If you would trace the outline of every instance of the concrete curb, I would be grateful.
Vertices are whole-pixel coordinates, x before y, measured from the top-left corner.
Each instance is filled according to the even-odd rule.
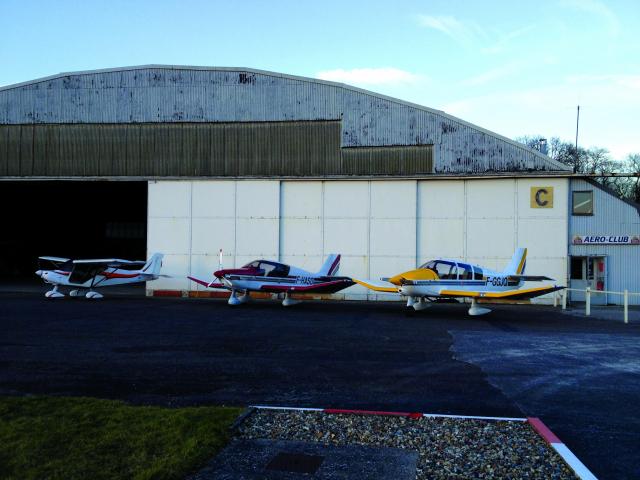
[[[557,452],[580,479],[585,480],[598,480],[590,471],[570,450],[539,418],[531,417],[526,420],[542,438],[550,444],[553,449]]]
[[[341,409],[308,408],[304,408],[276,406],[254,405],[249,407],[258,410],[271,410],[320,412],[327,414],[342,414],[388,416],[396,416],[412,418],[416,419],[424,417],[429,418],[443,418],[477,420],[497,421],[525,422],[531,425],[535,432],[539,435],[550,445],[581,480],[598,480],[590,471],[570,450],[539,418],[531,417],[525,418],[513,417],[472,416],[458,415],[436,414],[412,412],[375,411],[367,410]]]

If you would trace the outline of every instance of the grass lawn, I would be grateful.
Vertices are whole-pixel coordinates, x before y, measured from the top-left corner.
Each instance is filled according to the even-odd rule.
[[[86,398],[32,397],[0,397],[0,479],[181,479],[194,472],[226,444],[229,435],[228,428],[240,412],[240,408],[220,407],[169,408],[130,406],[122,402]]]

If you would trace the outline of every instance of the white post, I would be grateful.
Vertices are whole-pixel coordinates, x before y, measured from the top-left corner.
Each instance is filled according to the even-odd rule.
[[[553,304],[554,308],[558,306],[558,297],[559,293],[557,292],[555,292],[553,296]]]
[[[624,315],[624,323],[628,325],[628,291],[629,290],[625,289],[623,295]]]
[[[585,301],[586,299],[585,307],[586,311],[585,312],[586,316],[590,316],[590,312],[591,308],[590,309],[591,295],[591,291],[590,287],[587,287],[586,290]]]
[[[566,289],[562,291],[562,309],[565,310],[566,310],[567,302],[567,297],[568,293],[567,289]]]

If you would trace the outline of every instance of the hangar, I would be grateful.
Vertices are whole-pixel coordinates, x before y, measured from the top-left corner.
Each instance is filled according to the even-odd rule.
[[[30,275],[35,257],[43,255],[143,257],[145,252],[164,251],[164,273],[173,276],[148,284],[149,294],[157,290],[187,291],[196,289],[185,276],[208,276],[218,265],[218,252],[222,248],[225,266],[240,266],[258,257],[275,258],[313,271],[329,252],[343,253],[341,274],[371,279],[415,267],[431,257],[451,257],[502,269],[518,245],[529,248],[528,272],[548,274],[563,283],[569,279],[570,228],[583,228],[572,221],[572,183],[576,181],[569,167],[512,140],[439,111],[339,83],[244,68],[216,68],[154,65],[62,74],[0,88],[0,195],[4,220],[0,270]],[[355,285],[335,296],[352,299],[384,299]],[[630,233],[638,233],[638,219],[631,216]],[[589,279],[588,261],[581,266]],[[633,255],[640,249],[627,244]],[[603,201],[621,204],[610,196]]]

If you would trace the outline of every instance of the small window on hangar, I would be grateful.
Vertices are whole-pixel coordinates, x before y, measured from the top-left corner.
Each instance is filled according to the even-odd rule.
[[[572,191],[572,215],[593,215],[593,191]]]

